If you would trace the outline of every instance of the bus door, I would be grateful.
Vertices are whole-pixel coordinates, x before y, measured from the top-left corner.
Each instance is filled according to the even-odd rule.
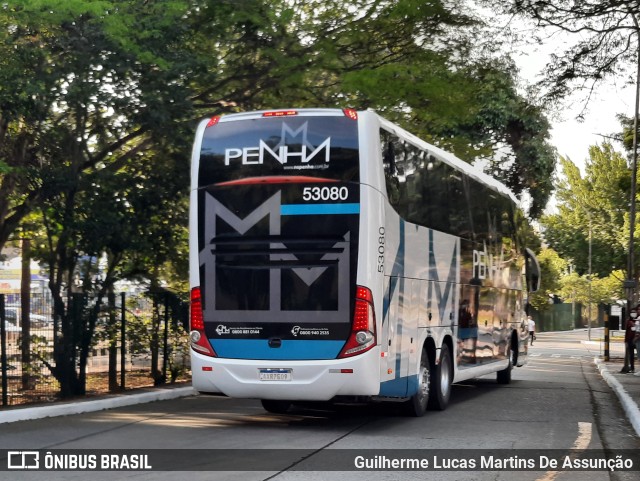
[[[476,348],[478,341],[478,308],[480,297],[479,293],[481,288],[477,285],[463,285],[461,289],[460,306],[458,316],[458,347],[457,351],[458,359],[458,364],[461,368],[476,365]]]
[[[388,304],[388,310],[383,322],[383,328],[380,342],[382,355],[381,370],[381,396],[403,397],[409,395],[409,378],[411,366],[416,364],[418,339],[419,293],[420,283],[416,280],[400,277],[390,277],[385,291],[386,295],[385,304]]]

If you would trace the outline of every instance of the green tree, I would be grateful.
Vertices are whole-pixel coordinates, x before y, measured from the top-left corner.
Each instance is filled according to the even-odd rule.
[[[494,8],[533,20],[541,28],[533,40],[538,40],[544,35],[561,30],[571,35],[576,42],[563,51],[554,52],[551,61],[546,68],[544,78],[541,83],[546,89],[547,98],[558,100],[566,97],[569,93],[582,92],[587,104],[597,84],[610,77],[625,78],[631,83],[635,83],[635,78],[640,39],[640,27],[638,23],[640,16],[640,4],[635,0],[513,0],[509,2],[500,2],[493,0],[484,0]]]
[[[559,256],[553,249],[545,248],[537,256],[541,271],[541,286],[539,290],[531,295],[529,299],[530,304],[539,312],[547,310],[550,306],[549,301],[552,296],[558,293],[560,286],[560,280],[564,272],[566,272],[568,266],[566,261]]]
[[[373,2],[365,1],[313,1],[303,2],[247,0],[171,1],[164,2],[39,0],[9,2],[0,9],[0,20],[9,27],[0,33],[1,65],[0,80],[0,247],[26,214],[47,196],[62,188],[57,182],[71,157],[78,157],[78,170],[92,169],[104,162],[151,148],[155,138],[188,131],[197,117],[238,109],[272,108],[286,104],[373,107],[434,142],[451,149],[469,162],[480,157],[495,160],[493,171],[517,192],[528,191],[534,196],[534,215],[539,212],[549,194],[548,184],[553,167],[549,161],[548,128],[540,111],[517,95],[511,78],[512,64],[494,59],[477,44],[489,28],[457,5],[411,0]],[[492,154],[502,143],[512,147],[511,165],[499,164]],[[74,109],[84,117],[69,115]]]
[[[42,256],[49,266],[56,331],[53,362],[48,365],[60,383],[63,397],[84,393],[84,370],[103,297],[118,277],[118,267],[128,252],[145,250],[155,260],[176,246],[166,240],[175,234],[176,226],[171,224],[172,233],[159,235],[171,222],[172,215],[179,216],[184,202],[171,202],[170,214],[151,213],[154,207],[166,207],[168,199],[176,199],[187,184],[187,169],[165,169],[160,186],[140,188],[151,175],[147,173],[167,164],[146,162],[147,172],[139,168],[141,156],[161,152],[162,157],[176,161],[175,151],[184,147],[186,126],[180,122],[187,111],[187,89],[174,87],[184,73],[187,62],[175,56],[174,40],[183,34],[180,12],[168,8],[149,18],[141,15],[146,7],[135,2],[120,3],[120,9],[110,11],[106,2],[20,2],[1,11],[13,26],[2,45],[6,47],[11,40],[23,41],[30,48],[40,48],[50,94],[38,104],[41,117],[36,125],[28,125],[26,134],[23,130],[29,111],[2,106],[7,127],[3,147],[8,147],[1,179],[7,193],[0,222],[6,235],[13,224],[37,205],[42,205],[42,220],[48,236]],[[109,263],[99,285],[93,284],[96,262],[79,263],[82,256],[96,259],[107,251]],[[122,191],[131,185],[136,194],[147,193],[142,210],[131,208]],[[89,307],[71,295],[78,290],[93,297]],[[154,240],[131,231],[131,222],[136,222],[136,230],[157,234]],[[134,34],[120,35],[118,25],[132,27]],[[14,148],[19,139],[24,139],[21,150],[29,153],[28,159]],[[176,136],[167,148],[166,131]],[[84,282],[78,286],[75,279],[80,272]],[[62,301],[64,297],[77,300],[67,305]],[[153,189],[156,196],[151,200],[148,191]],[[120,235],[123,231],[133,235],[127,238]],[[19,65],[14,69],[18,78],[20,73]],[[163,243],[164,250],[160,249],[158,239]]]
[[[49,197],[69,188],[70,179],[150,148],[154,136],[163,137],[167,131],[184,134],[186,127],[179,125],[191,107],[188,89],[184,88],[184,75],[198,63],[199,58],[188,54],[191,47],[184,37],[186,25],[181,18],[188,13],[189,2],[126,2],[41,0],[6,2],[0,9],[0,22],[8,27],[0,30],[0,177],[0,249],[25,216]]]
[[[612,272],[609,276],[599,278],[595,276],[580,275],[576,272],[560,277],[558,294],[566,301],[583,305],[583,315],[587,316],[590,311],[593,322],[597,309],[597,305],[602,304],[611,304],[624,296],[621,280],[625,277],[622,270]]]
[[[565,259],[571,259],[579,275],[589,273],[589,238],[591,232],[591,272],[601,277],[607,277],[613,270],[625,268],[626,262],[626,252],[625,219],[627,208],[629,173],[625,159],[608,142],[602,145],[590,147],[584,177],[571,159],[559,158],[565,179],[559,181],[557,185],[557,213],[544,216],[541,220],[544,230],[544,236],[549,245]]]

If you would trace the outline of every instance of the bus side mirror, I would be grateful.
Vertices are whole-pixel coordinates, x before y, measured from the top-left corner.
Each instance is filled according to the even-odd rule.
[[[525,272],[527,287],[527,292],[536,292],[540,289],[541,275],[541,271],[539,263],[533,251],[527,248],[525,250]]]

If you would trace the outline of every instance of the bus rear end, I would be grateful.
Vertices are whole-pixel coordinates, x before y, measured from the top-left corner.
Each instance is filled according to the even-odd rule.
[[[203,122],[199,127],[193,154],[190,226],[191,335],[193,384],[198,391],[269,400],[328,400],[338,395],[377,395],[379,370],[373,302],[370,289],[356,284],[360,223],[359,145],[357,112],[326,109],[233,114]]]

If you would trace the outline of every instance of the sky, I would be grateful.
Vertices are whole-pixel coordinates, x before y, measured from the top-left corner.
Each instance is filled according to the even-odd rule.
[[[604,137],[620,133],[620,124],[616,118],[616,114],[623,114],[632,117],[634,112],[635,92],[633,86],[625,85],[621,82],[611,79],[598,86],[586,108],[581,96],[577,94],[566,99],[562,109],[549,115],[552,125],[552,133],[551,143],[558,149],[558,154],[570,159],[583,170],[584,162],[588,157],[588,150],[590,146],[602,143],[609,140],[617,150],[622,150],[621,144]],[[521,77],[531,83],[538,79],[540,71],[544,66],[548,55],[539,52],[523,56],[517,56],[516,60],[519,65]],[[582,112],[583,120],[576,119]]]
[[[634,86],[624,85],[623,79],[609,79],[598,86],[585,110],[582,94],[577,93],[564,100],[564,108],[549,115],[552,124],[551,143],[557,148],[558,154],[568,158],[584,172],[585,161],[588,157],[588,150],[590,146],[602,143],[607,140],[604,136],[620,133],[620,124],[616,118],[616,114],[624,114],[632,118],[634,112],[635,92]],[[532,84],[539,80],[542,71],[549,59],[549,53],[566,49],[568,41],[555,35],[541,46],[527,46],[519,47],[517,52],[512,53],[520,71],[520,76],[525,82]],[[611,141],[616,150],[622,151],[621,143]],[[582,112],[584,116],[583,122],[576,119]]]
[[[615,115],[622,113],[628,116],[633,116],[635,94],[633,88],[617,89],[613,86],[599,88],[597,99],[593,100],[587,111],[583,122],[579,122],[575,117],[581,113],[581,106],[577,105],[570,106],[562,113],[562,118],[552,122],[552,144],[558,149],[558,154],[569,158],[583,170],[585,160],[588,156],[588,148],[593,145],[601,144],[605,141],[609,140],[617,150],[622,151],[620,143],[602,136],[620,133],[621,127]]]

